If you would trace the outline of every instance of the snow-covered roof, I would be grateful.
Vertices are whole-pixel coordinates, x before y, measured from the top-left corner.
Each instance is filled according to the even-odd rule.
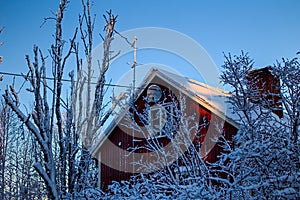
[[[237,116],[233,114],[230,110],[230,105],[228,102],[229,96],[230,98],[230,93],[222,90],[218,88],[212,87],[204,83],[199,82],[195,80],[178,75],[162,69],[152,68],[147,74],[142,82],[142,84],[139,88],[141,89],[137,93],[143,92],[144,87],[151,83],[152,80],[156,77],[161,79],[170,85],[178,89],[182,93],[186,95],[202,106],[211,111],[211,112],[225,120],[234,126],[238,128],[238,123],[236,122]],[[120,112],[120,116],[113,120],[106,130],[102,134],[92,149],[91,148],[92,153],[96,153],[104,141],[110,134],[118,123],[116,122],[121,119],[124,113],[125,112]]]
[[[173,73],[162,69],[153,68],[147,73],[145,80],[145,84],[149,83],[156,75],[162,79],[179,90],[184,93],[188,96],[193,99],[202,106],[206,108],[216,115],[227,121],[233,125],[233,126],[238,127],[238,123],[235,121],[238,119],[236,115],[232,113],[231,108],[232,107],[230,103],[228,103],[229,97],[232,95],[227,91],[221,89],[213,87],[201,82],[185,77]]]

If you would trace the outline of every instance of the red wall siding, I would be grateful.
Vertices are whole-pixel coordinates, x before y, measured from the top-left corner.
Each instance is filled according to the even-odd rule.
[[[113,130],[108,139],[101,148],[101,188],[105,190],[109,184],[111,184],[113,180],[115,181],[128,180],[132,174],[132,164],[133,158],[129,156],[129,148],[134,146],[142,146],[146,144],[146,139],[140,139],[133,144],[132,129],[131,129],[121,124],[126,121],[123,121]],[[184,107],[185,105],[185,112],[195,116],[193,123],[204,124],[204,117],[209,122],[215,121],[219,120],[217,116],[212,115],[210,111],[196,103],[195,101],[189,98],[185,98]],[[209,128],[213,124],[209,123],[207,126],[203,126],[197,130],[192,128],[190,135],[196,146],[199,141],[202,144]],[[219,142],[217,143],[210,152],[203,159],[208,162],[215,162],[222,149]],[[224,123],[223,133],[226,139],[232,140],[232,136],[236,133],[237,129],[227,122]],[[175,88],[170,88],[164,87],[165,83],[158,79],[156,79],[152,82],[163,87],[164,93],[171,90],[177,97],[181,96]],[[136,102],[137,109],[140,113],[145,107],[145,102],[142,97],[147,95],[145,89]],[[167,138],[159,138],[160,141],[163,146],[169,143],[171,140]],[[149,150],[139,148],[138,153],[145,153]],[[136,120],[141,127],[144,124],[135,117]],[[114,166],[118,166],[120,170],[116,170]],[[179,108],[184,105],[179,105]],[[172,101],[170,97],[169,101]],[[112,148],[117,147],[119,148]]]
[[[127,171],[130,171],[131,162],[130,157],[126,156],[130,153],[128,150],[132,145],[132,137],[128,134],[124,133],[123,128],[122,130],[118,125],[113,131],[101,148],[101,188],[105,190],[109,184],[110,185],[113,181],[128,180],[132,174],[128,172],[125,172],[114,169],[116,168],[123,169]]]

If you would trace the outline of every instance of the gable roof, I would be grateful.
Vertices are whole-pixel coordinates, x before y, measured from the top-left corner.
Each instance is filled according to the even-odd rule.
[[[231,112],[231,104],[227,102],[232,95],[227,91],[222,90],[218,88],[213,87],[201,82],[169,72],[165,70],[153,68],[149,71],[145,79],[149,78],[149,72],[154,77],[155,76],[161,77],[160,78],[176,88],[202,106],[206,108],[216,115],[227,121],[234,126],[238,128],[238,122],[236,124],[237,116]]]
[[[172,73],[162,69],[153,68],[149,70],[143,81],[141,85],[136,93],[138,98],[143,91],[146,86],[156,77],[161,79],[170,85],[178,89],[179,91],[195,101],[197,103],[202,106],[229,123],[238,129],[239,124],[236,121],[237,117],[230,111],[231,107],[228,101],[231,94],[218,88],[212,87],[204,83]],[[92,153],[96,153],[102,144],[105,140],[112,132],[124,115],[124,112],[121,111],[116,119],[113,120],[100,136],[91,150]]]

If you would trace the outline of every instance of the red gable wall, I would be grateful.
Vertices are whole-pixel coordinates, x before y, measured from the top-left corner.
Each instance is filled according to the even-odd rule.
[[[113,181],[129,180],[132,174],[133,166],[132,164],[133,158],[130,153],[130,148],[138,146],[142,146],[146,144],[146,139],[139,138],[134,143],[132,135],[133,130],[125,125],[127,122],[122,120],[112,131],[108,138],[101,147],[101,173],[100,177],[101,187],[104,191]],[[185,113],[189,113],[195,115],[195,119],[199,124],[203,124],[203,120],[204,118],[209,121],[213,121],[218,120],[218,117],[214,115],[208,110],[190,98],[183,95],[185,100]],[[170,91],[174,95],[176,96],[179,103],[179,107],[181,106],[179,100],[182,96],[177,89],[170,86],[158,78],[155,78],[147,87],[152,84],[156,84],[161,87],[166,96],[166,101],[172,101],[172,98],[167,97]],[[207,133],[209,126],[197,130],[191,131],[190,135],[196,146],[199,141],[202,144]],[[222,149],[218,143],[213,148],[203,159],[208,162],[215,162]],[[226,139],[232,140],[232,136],[236,133],[237,129],[229,123],[225,121],[223,129],[223,133]],[[142,98],[146,96],[146,88],[139,96],[135,103],[138,111],[141,112],[145,107],[146,101]],[[167,137],[163,137],[158,140],[163,146],[172,141]],[[145,153],[147,150],[140,149],[137,153]],[[143,124],[136,118],[134,119],[141,125]],[[117,167],[120,170],[113,169]]]

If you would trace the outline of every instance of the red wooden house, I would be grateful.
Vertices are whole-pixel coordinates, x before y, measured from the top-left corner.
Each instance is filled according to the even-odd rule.
[[[169,144],[177,140],[184,132],[188,134],[193,143],[198,149],[200,154],[204,161],[212,162],[216,161],[218,154],[222,151],[221,146],[217,144],[216,140],[222,134],[226,139],[231,140],[233,135],[237,132],[238,126],[235,116],[230,110],[229,104],[227,102],[230,95],[228,92],[209,86],[203,83],[168,72],[164,70],[152,69],[148,74],[139,90],[136,94],[133,105],[123,109],[101,136],[91,151],[99,161],[100,165],[99,180],[100,178],[100,187],[105,190],[112,181],[128,180],[133,174],[150,172],[137,167],[137,163],[142,162],[145,160],[155,163],[158,154],[151,149],[151,145],[155,140],[157,149],[167,149]],[[180,156],[180,155],[170,160],[169,163],[175,162]],[[189,149],[182,146],[181,151],[184,152]],[[184,124],[186,119],[189,119],[189,125]],[[199,126],[192,127],[193,124],[198,124]],[[179,152],[169,151],[172,153],[176,154]],[[153,169],[158,166],[153,165]]]

